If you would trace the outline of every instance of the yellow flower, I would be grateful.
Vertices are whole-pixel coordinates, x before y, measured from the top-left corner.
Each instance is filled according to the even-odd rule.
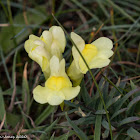
[[[104,37],[101,37],[90,44],[85,44],[85,42],[80,36],[73,32],[71,33],[71,37],[74,42],[77,46],[81,53],[85,59],[87,63],[90,68],[90,69],[97,68],[101,68],[106,66],[110,63],[110,59],[109,58],[113,55],[113,51],[111,50],[113,46],[113,45],[112,41],[108,38]],[[72,48],[72,52],[74,59],[74,60],[68,69],[68,76],[74,81],[78,83],[80,83],[84,73],[85,75],[88,70],[83,60],[78,52],[74,46]]]
[[[64,33],[61,27],[57,26],[53,26],[48,30],[50,31],[45,30],[42,34],[41,37],[38,37],[34,35],[30,35],[28,40],[25,43],[25,49],[31,59],[38,63],[42,69],[42,70],[44,73],[46,78],[48,78],[50,74],[49,62],[51,57],[54,55],[58,57],[61,61],[62,57],[62,54],[64,51],[66,43],[66,41]]]
[[[50,31],[46,30],[44,31],[41,36],[40,39],[45,43],[46,47],[52,55],[52,56],[54,55],[58,57],[60,59],[62,59],[62,53],[63,53],[65,49],[66,43],[65,35],[61,27],[57,26],[53,26],[48,30]]]
[[[43,71],[45,75],[49,75],[50,71],[49,66],[49,61],[51,56],[50,55],[46,49],[44,44],[39,38],[39,37],[32,35],[29,36],[29,41],[28,39],[25,43],[25,49],[28,54],[29,57],[33,60],[39,64],[42,69],[42,71]]]
[[[33,91],[33,95],[36,102],[43,104],[45,103],[49,103],[51,105],[57,105],[61,104],[64,100],[70,100],[77,96],[80,90],[80,86],[74,87],[72,87],[72,84],[69,79],[66,73],[65,72],[65,61],[63,58],[59,63],[59,59],[55,56],[53,56],[50,61],[50,66],[51,74],[50,76],[45,83],[45,87],[40,86],[40,85],[36,87]]]

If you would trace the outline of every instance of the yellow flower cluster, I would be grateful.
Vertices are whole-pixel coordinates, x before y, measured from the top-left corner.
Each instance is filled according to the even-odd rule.
[[[68,69],[67,73],[66,75],[65,68],[65,61],[62,56],[62,52],[63,53],[65,49],[66,43],[65,35],[61,27],[57,26],[53,26],[48,30],[44,31],[40,37],[38,37],[34,35],[30,35],[28,40],[25,43],[25,49],[28,54],[29,57],[40,65],[41,69],[44,74],[46,79],[45,86],[43,87],[39,85],[33,90],[33,96],[35,100],[36,101],[41,104],[48,103],[51,105],[57,105],[61,104],[64,100],[70,100],[76,97],[80,91],[80,87],[79,85],[84,75],[88,70],[84,62],[77,51],[73,45],[72,50],[72,52],[74,60],[73,61]],[[113,45],[111,40],[107,38],[103,37],[100,38],[90,44],[85,44],[84,40],[78,35],[73,32],[72,31],[71,36],[71,37],[74,42],[75,43],[91,69],[96,68],[100,68],[108,65],[110,61],[109,59],[113,54],[112,50]],[[74,88],[72,85],[72,81],[71,83],[70,79],[72,80],[75,86]]]

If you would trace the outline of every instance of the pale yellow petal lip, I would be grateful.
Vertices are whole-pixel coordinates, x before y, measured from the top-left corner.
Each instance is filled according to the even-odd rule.
[[[33,90],[33,97],[35,101],[41,104],[43,104],[47,103],[47,101],[49,94],[48,89],[45,87],[43,87],[39,85]]]
[[[103,49],[98,52],[98,57],[104,58],[102,57],[106,58],[109,58],[115,53],[111,50],[107,49]]]
[[[71,87],[63,88],[62,91],[65,97],[65,100],[70,100],[74,98],[79,94],[80,90],[80,86],[76,86],[78,87]]]
[[[99,49],[112,49],[113,48],[113,44],[112,40],[108,39],[110,38],[105,37],[101,37],[99,38],[93,42],[91,44],[96,46],[98,50]]]
[[[47,99],[48,103],[53,106],[58,105],[60,105],[65,99],[65,97],[61,91],[54,91],[50,90],[50,93],[48,98]]]

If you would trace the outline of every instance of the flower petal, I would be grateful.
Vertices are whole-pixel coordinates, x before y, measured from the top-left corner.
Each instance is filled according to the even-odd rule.
[[[30,36],[29,34],[29,39],[35,41],[35,40],[39,40],[39,37],[36,36],[32,34]]]
[[[34,44],[32,40],[27,40],[24,45],[24,47],[27,53],[29,53],[33,47],[38,46]]]
[[[54,55],[57,56],[61,61],[62,57],[62,54],[60,49],[55,41],[53,41],[51,48],[51,52],[52,56]]]
[[[48,90],[46,87],[43,87],[39,85],[39,86],[36,87],[33,91],[33,96],[35,101],[41,104],[47,103],[47,99],[49,95]]]
[[[59,105],[64,101],[65,97],[61,91],[51,91],[50,89],[50,93],[47,99],[48,103],[51,105]]]
[[[82,79],[83,79],[83,75],[84,76],[80,71],[81,70],[77,69],[74,59],[67,71],[67,73],[70,78],[73,82],[73,85],[76,86],[80,84]]]
[[[84,49],[85,45],[85,41],[77,34],[73,32],[71,32],[71,38],[77,46],[80,51],[82,51]]]
[[[45,59],[44,60],[45,60],[47,61],[44,61],[45,63],[46,64],[47,64],[49,59],[50,59],[49,53],[45,50],[45,48],[41,46],[39,46],[32,48],[32,49],[29,53],[29,57],[40,65],[41,68],[45,68],[44,67],[43,63],[43,56]],[[43,70],[44,72],[44,69]]]
[[[76,86],[78,87],[71,87],[63,88],[62,91],[65,97],[65,100],[70,100],[74,98],[79,94],[80,90],[80,86]]]
[[[102,49],[112,49],[113,45],[112,41],[108,38],[106,37],[101,37],[99,38],[90,44],[93,44],[94,45],[98,48],[97,49],[101,50]]]
[[[55,76],[55,74],[56,76],[59,71],[59,59],[55,56],[53,56],[50,61],[50,65],[51,75]]]
[[[110,58],[113,54],[114,52],[111,50],[107,49],[103,49],[98,51],[98,56],[101,57]]]
[[[80,36],[73,32],[71,32],[71,37],[74,42],[77,46],[80,52],[82,52],[82,50],[83,50],[85,46],[85,42],[84,41]],[[75,64],[78,70],[79,69],[80,71],[79,65],[79,61],[80,55],[76,48],[75,47],[74,45],[72,48],[72,52],[75,62]]]
[[[52,43],[53,38],[51,33],[50,32],[46,30],[47,31],[43,31],[42,36],[40,38],[48,45],[46,46],[50,46]]]
[[[56,41],[59,46],[61,50],[61,52],[65,52],[64,51],[66,45],[66,42],[65,35],[61,27],[57,26],[52,26],[49,30],[52,34],[54,41]]]
[[[90,63],[89,65],[90,69],[97,68],[101,68],[106,66],[110,63],[110,59],[102,57],[94,57]]]

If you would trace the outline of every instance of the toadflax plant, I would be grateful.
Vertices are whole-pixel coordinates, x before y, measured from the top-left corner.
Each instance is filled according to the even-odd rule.
[[[46,78],[45,87],[38,86],[33,90],[34,100],[41,104],[48,103],[51,105],[59,105],[65,100],[70,100],[76,97],[80,91],[80,86],[78,86],[83,78],[83,74],[85,74],[88,70],[84,62],[77,51],[73,46],[72,48],[72,52],[74,59],[71,65],[68,69],[68,75],[66,74],[65,69],[65,61],[62,55],[64,51],[66,43],[64,33],[61,27],[57,26],[53,26],[48,30],[50,31],[44,31],[40,37],[37,37],[33,35],[30,35],[28,40],[25,43],[25,49],[27,52],[30,58],[37,62],[40,66]],[[90,44],[85,44],[84,40],[78,35],[72,31],[71,36],[72,40],[73,40],[82,54],[90,68],[101,68],[108,65],[110,61],[109,58],[113,55],[113,51],[111,50],[113,46],[112,42],[109,38],[102,37]],[[76,87],[72,87],[72,84],[70,80],[71,79]],[[68,77],[69,75],[70,79]]]

